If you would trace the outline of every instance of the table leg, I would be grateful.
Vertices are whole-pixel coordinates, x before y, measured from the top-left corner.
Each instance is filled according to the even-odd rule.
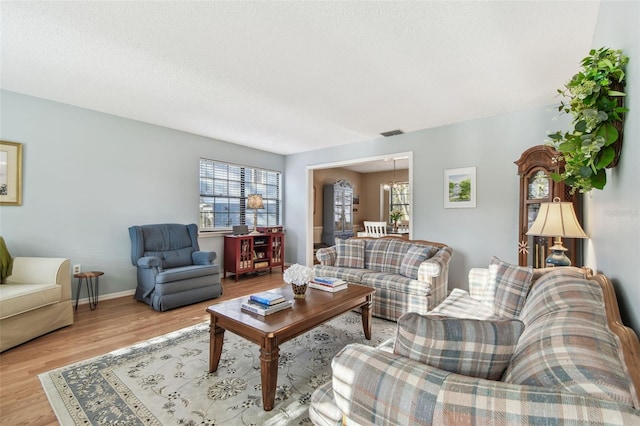
[[[100,277],[96,276],[87,278],[88,295],[89,303],[90,310],[95,310],[97,306],[98,302],[98,288],[99,278]]]
[[[371,340],[371,334],[372,312],[372,296],[368,295],[366,298],[366,302],[361,308],[361,313],[364,335],[367,340]]]
[[[76,298],[75,306],[75,310],[77,310],[78,304],[81,288],[82,278],[78,278],[78,282]]]
[[[210,338],[209,371],[211,373],[217,370],[221,356],[225,330],[223,328],[216,326],[216,318],[212,313],[211,317],[210,330]]]
[[[279,347],[276,337],[267,337],[263,340],[263,344],[260,351],[261,369],[261,377],[262,391],[263,407],[264,411],[271,411],[274,407],[277,384],[278,363],[279,355]]]

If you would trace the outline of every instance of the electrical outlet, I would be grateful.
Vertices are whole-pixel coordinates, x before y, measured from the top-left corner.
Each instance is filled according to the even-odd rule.
[[[73,273],[76,274],[81,273],[81,265],[79,264],[75,265],[73,265]]]

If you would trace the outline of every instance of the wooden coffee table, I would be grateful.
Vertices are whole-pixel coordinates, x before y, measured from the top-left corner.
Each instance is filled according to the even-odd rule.
[[[279,345],[308,331],[319,325],[355,308],[361,307],[364,334],[367,340],[371,340],[371,298],[375,290],[369,287],[349,284],[347,289],[334,293],[308,288],[305,299],[294,299],[290,285],[277,289],[288,299],[294,300],[293,307],[267,316],[249,313],[241,310],[241,304],[248,296],[209,306],[206,311],[211,314],[209,372],[216,372],[220,360],[225,329],[232,332],[260,346],[262,396],[264,411],[273,410],[276,392],[279,352]]]

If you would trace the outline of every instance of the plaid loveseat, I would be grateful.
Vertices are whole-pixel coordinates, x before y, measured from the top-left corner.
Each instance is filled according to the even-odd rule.
[[[397,353],[392,341],[375,348],[357,344],[348,345],[333,359],[333,379],[316,390],[311,396],[310,417],[315,425],[355,424],[366,425],[633,425],[640,425],[640,384],[640,344],[633,331],[621,325],[612,285],[605,276],[588,277],[576,268],[558,268],[536,280],[522,308],[514,320],[525,326],[500,380],[491,380],[451,372]],[[449,314],[466,310],[455,304],[456,300],[471,309],[478,308],[479,316],[487,318],[477,323],[485,325],[497,320],[495,313],[484,309],[492,292],[480,287],[490,281],[488,272],[477,269],[469,275],[477,281],[469,287],[472,295],[452,294],[441,310]],[[483,352],[484,346],[474,346],[474,351]],[[417,347],[425,341],[416,338],[414,343]],[[435,314],[429,314],[425,319],[432,320]],[[468,319],[474,315],[466,311]],[[466,335],[459,340],[474,337]],[[396,341],[401,338],[400,329]]]
[[[320,263],[314,266],[314,275],[341,278],[348,282],[369,286],[377,289],[372,298],[373,306],[372,315],[391,320],[396,320],[406,312],[426,313],[446,298],[448,283],[448,269],[453,250],[444,244],[419,240],[412,241],[394,237],[381,238],[354,238],[347,240],[337,240],[336,245],[318,250],[316,256]]]

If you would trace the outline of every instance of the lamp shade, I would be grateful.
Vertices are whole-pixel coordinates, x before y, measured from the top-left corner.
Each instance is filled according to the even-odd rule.
[[[587,234],[583,230],[578,222],[573,206],[572,202],[560,202],[559,198],[555,198],[552,203],[540,203],[540,208],[537,216],[531,227],[526,234],[531,235],[551,237],[580,238],[588,238]]]
[[[250,209],[262,209],[264,208],[262,196],[261,194],[249,194],[247,198],[247,205],[246,207]]]

